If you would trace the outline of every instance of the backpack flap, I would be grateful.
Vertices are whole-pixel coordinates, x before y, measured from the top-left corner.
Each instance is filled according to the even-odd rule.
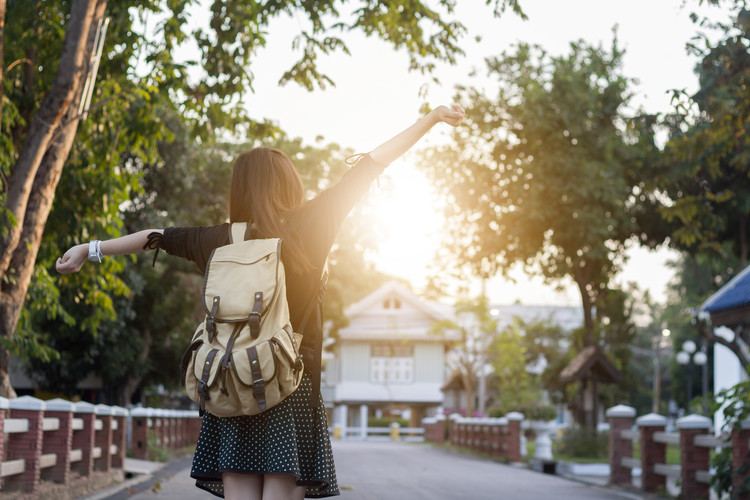
[[[255,308],[260,308],[261,315],[267,308],[276,293],[280,259],[281,240],[277,238],[265,239],[249,240],[217,248],[211,256],[205,275],[203,301],[204,309],[209,318],[214,317],[221,321],[239,321],[248,319]],[[256,305],[258,292],[262,294],[260,303]]]
[[[207,344],[203,344],[197,349],[193,366],[193,373],[196,386],[194,387],[201,410],[205,407],[205,401],[210,399],[208,392],[210,387],[214,385],[219,369],[219,361],[223,353],[218,349]],[[189,376],[186,381],[190,380]]]

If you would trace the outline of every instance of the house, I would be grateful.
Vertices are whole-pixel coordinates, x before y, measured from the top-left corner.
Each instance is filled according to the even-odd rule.
[[[408,419],[410,427],[418,427],[422,418],[433,415],[443,403],[442,387],[446,379],[445,354],[451,339],[429,333],[435,321],[449,319],[444,313],[419,298],[405,286],[391,281],[344,311],[350,320],[349,326],[340,330],[337,354],[326,365],[322,390],[327,407],[333,408],[333,424],[345,427],[366,427],[369,417],[398,417]]]
[[[748,337],[747,332],[750,325],[750,266],[748,266],[702,304],[698,312],[699,319],[706,319],[710,318],[710,322],[698,321],[699,328],[712,328],[712,332],[702,332],[705,337],[716,336],[733,345],[747,354],[750,349],[747,342]],[[713,347],[714,363],[714,382],[713,393],[717,394],[747,379],[747,367],[743,367],[736,354],[726,346],[714,341]],[[721,430],[725,422],[723,408],[719,408],[714,415],[714,429]]]

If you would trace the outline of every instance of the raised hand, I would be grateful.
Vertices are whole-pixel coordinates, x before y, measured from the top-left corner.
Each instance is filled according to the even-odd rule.
[[[461,106],[453,104],[450,109],[449,107],[442,105],[432,110],[432,112],[438,121],[442,122],[454,127],[458,126],[462,121],[465,115],[464,109]]]

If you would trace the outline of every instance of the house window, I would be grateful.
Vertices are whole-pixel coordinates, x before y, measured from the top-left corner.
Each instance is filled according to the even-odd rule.
[[[371,362],[370,377],[372,383],[388,383],[403,384],[413,382],[413,358],[409,357],[372,357]]]
[[[385,342],[371,344],[371,357],[413,357],[413,345],[408,343],[402,342],[389,343]]]
[[[389,309],[391,308],[396,309],[400,309],[401,307],[401,301],[397,298],[388,298],[383,301],[383,308],[385,309]]]

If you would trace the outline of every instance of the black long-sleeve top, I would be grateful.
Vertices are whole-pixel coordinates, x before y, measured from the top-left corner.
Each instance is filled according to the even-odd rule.
[[[329,253],[342,222],[368,189],[373,180],[384,171],[385,165],[377,163],[365,154],[336,184],[305,203],[289,228],[304,248],[312,268],[301,275],[291,273],[282,248],[282,259],[287,267],[286,286],[292,326],[297,332],[303,317],[305,310],[320,288],[321,276]],[[212,226],[166,228],[158,246],[170,254],[185,258],[196,263],[203,274],[210,255],[215,248],[229,244],[229,223]],[[312,377],[314,391],[317,395],[320,383],[320,365],[323,321],[321,300],[318,307],[314,307],[303,333],[302,350],[305,364]]]

